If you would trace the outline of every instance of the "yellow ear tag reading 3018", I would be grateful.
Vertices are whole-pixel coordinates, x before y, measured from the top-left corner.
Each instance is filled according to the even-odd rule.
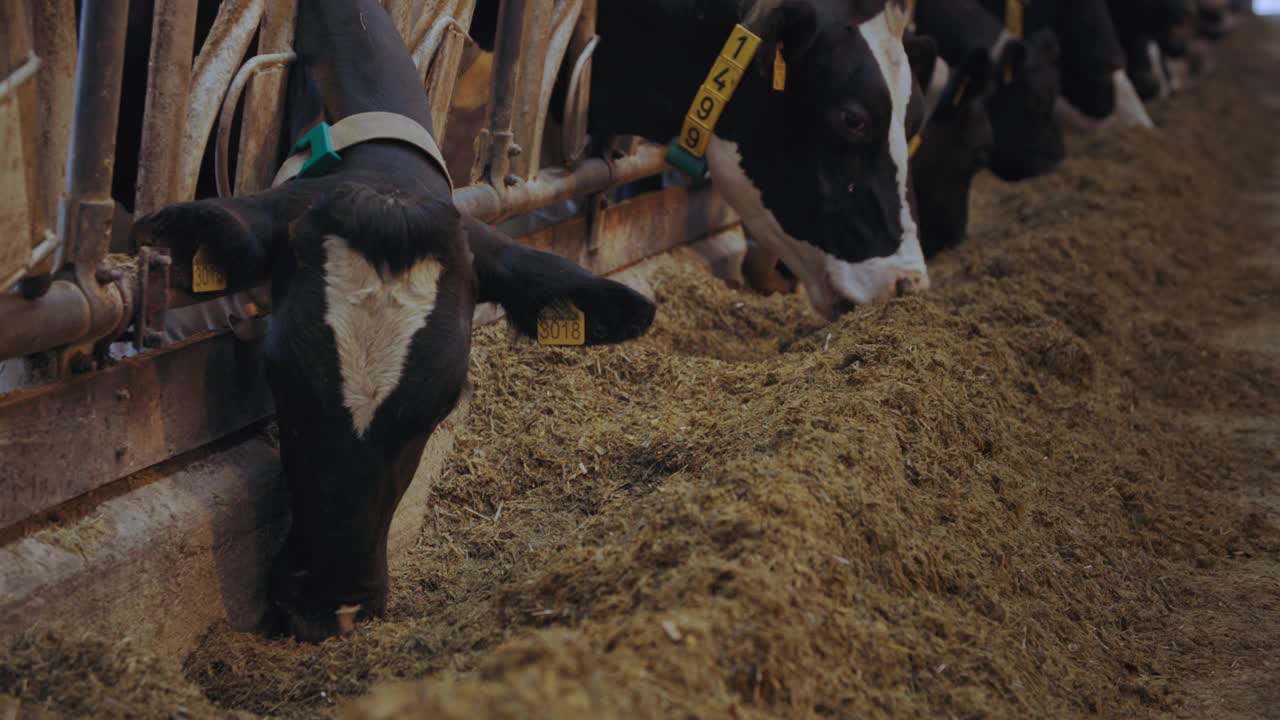
[[[192,263],[192,291],[197,293],[221,291],[227,289],[227,278],[223,269],[209,261],[204,246],[200,246],[194,256]]]
[[[545,307],[539,314],[537,326],[537,339],[539,344],[545,346],[581,346],[585,344],[585,314],[572,303],[564,302]]]

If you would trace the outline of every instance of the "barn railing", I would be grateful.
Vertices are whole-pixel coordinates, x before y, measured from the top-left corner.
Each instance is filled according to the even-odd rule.
[[[0,358],[38,357],[58,381],[8,395],[0,388],[0,528],[159,462],[210,443],[270,415],[272,403],[254,359],[255,339],[243,344],[220,328],[85,376],[113,343],[128,342],[139,352],[161,345],[166,317],[218,297],[180,286],[189,273],[170,272],[167,256],[126,247],[130,221],[110,196],[129,0],[83,0],[77,50],[74,0],[0,0],[0,76],[0,173],[22,173],[0,177],[0,317]],[[597,0],[502,0],[486,110],[468,126],[450,114],[476,2],[472,0],[383,0],[430,89],[434,129],[445,145],[476,142],[469,182],[454,192],[460,210],[494,223],[572,198],[598,198],[615,186],[661,173],[664,150],[644,144],[619,159],[585,158],[585,137]],[[297,4],[307,0],[226,0],[197,54],[195,0],[152,0],[155,4],[135,200],[138,215],[194,196],[209,141],[225,147],[214,152],[223,188],[245,194],[268,186],[274,173]],[[647,194],[611,208],[593,199],[578,216],[521,238],[526,244],[566,256],[599,273],[609,273],[737,222],[713,195],[674,189]],[[574,78],[557,141],[565,161],[561,167],[541,168],[552,88],[565,59]],[[238,104],[242,126],[239,147],[231,147],[230,125]],[[256,37],[257,55],[245,59]]]

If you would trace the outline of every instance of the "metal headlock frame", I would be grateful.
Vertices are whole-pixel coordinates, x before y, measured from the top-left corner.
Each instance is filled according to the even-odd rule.
[[[68,157],[65,182],[55,161],[26,179],[34,194],[27,223],[36,229],[29,260],[0,283],[0,359],[57,350],[59,372],[92,369],[108,342],[127,339],[139,347],[157,347],[166,309],[210,300],[173,288],[166,297],[155,290],[168,284],[167,256],[109,255],[116,209],[111,190],[129,0],[83,0],[77,60],[67,46],[74,36],[74,0],[0,0],[6,29],[33,27],[35,38],[28,62],[0,82],[0,109],[15,89],[36,87],[42,122],[20,124],[25,131],[37,124],[45,134],[38,146],[46,159]],[[212,135],[216,143],[215,172],[220,193],[256,191],[268,185],[279,149],[269,139],[278,138],[298,0],[223,0],[216,22],[192,66],[197,3],[187,0],[156,0],[136,198],[138,216],[193,197],[206,145]],[[619,159],[584,158],[591,57],[600,40],[595,34],[596,0],[501,0],[488,120],[479,137],[471,184],[454,191],[458,208],[491,223],[577,197],[591,197],[618,185],[660,173],[664,166],[662,149],[648,146]],[[442,139],[476,0],[382,0],[429,86],[435,135]],[[574,58],[561,138],[568,167],[541,169],[541,143],[554,84],[566,55]],[[228,177],[231,120],[244,96],[236,179]],[[242,63],[255,36],[259,54]],[[130,323],[140,319],[133,336],[124,335]],[[19,280],[23,293],[5,292]],[[74,67],[74,94],[68,91]]]

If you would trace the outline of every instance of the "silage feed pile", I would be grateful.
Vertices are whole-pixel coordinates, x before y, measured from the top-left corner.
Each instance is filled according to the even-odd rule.
[[[980,182],[970,243],[934,265],[935,292],[857,311],[829,326],[812,319],[801,297],[760,298],[728,289],[693,267],[667,263],[653,279],[661,308],[653,332],[641,342],[606,349],[552,350],[512,343],[504,327],[486,328],[476,336],[473,406],[411,559],[396,567],[390,614],[346,639],[309,646],[214,628],[163,693],[136,694],[137,676],[124,674],[102,715],[168,717],[179,701],[190,717],[236,711],[253,715],[452,718],[1109,717],[1196,715],[1203,682],[1231,666],[1241,682],[1280,676],[1280,527],[1259,493],[1274,490],[1278,454],[1239,428],[1280,411],[1280,371],[1274,357],[1224,332],[1276,312],[1280,274],[1266,210],[1256,197],[1274,175],[1273,115],[1225,71],[1155,110],[1160,135],[1134,130],[1079,141],[1059,174],[1019,185]],[[111,683],[83,654],[117,652],[91,643],[80,653],[80,675],[57,675],[71,641],[42,635],[0,661],[0,691],[68,714],[85,708],[55,682]],[[30,656],[41,641],[61,652],[42,665]]]

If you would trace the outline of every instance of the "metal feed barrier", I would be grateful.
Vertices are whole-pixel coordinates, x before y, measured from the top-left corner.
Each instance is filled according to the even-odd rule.
[[[0,360],[26,357],[55,381],[0,396],[0,528],[249,426],[271,414],[269,393],[253,360],[256,341],[242,343],[219,329],[161,348],[169,311],[215,298],[217,294],[191,293],[189,273],[173,271],[165,254],[122,247],[130,220],[111,198],[129,0],[84,0],[76,35],[76,0],[0,0],[0,264]],[[454,192],[459,209],[487,222],[498,222],[572,198],[588,198],[586,214],[520,238],[529,245],[565,255],[599,273],[612,272],[735,223],[737,219],[712,194],[679,188],[657,191],[611,207],[602,198],[613,187],[657,174],[664,170],[664,148],[645,144],[617,160],[585,156],[592,53],[600,41],[595,32],[595,0],[502,0],[490,92],[469,183]],[[298,0],[223,0],[212,28],[196,54],[196,1],[155,0],[135,201],[138,215],[194,197],[208,142],[215,142],[215,175],[222,192],[248,193],[266,187],[273,176]],[[383,0],[429,87],[436,136],[444,139],[476,0]],[[542,146],[554,84],[567,58],[572,80],[558,140],[566,159],[563,167],[543,168]],[[114,343],[129,343],[141,355],[112,366],[105,352]],[[242,126],[239,147],[231,148],[231,124],[238,111]],[[245,59],[256,38],[257,55]],[[446,143],[472,141],[450,135]]]

